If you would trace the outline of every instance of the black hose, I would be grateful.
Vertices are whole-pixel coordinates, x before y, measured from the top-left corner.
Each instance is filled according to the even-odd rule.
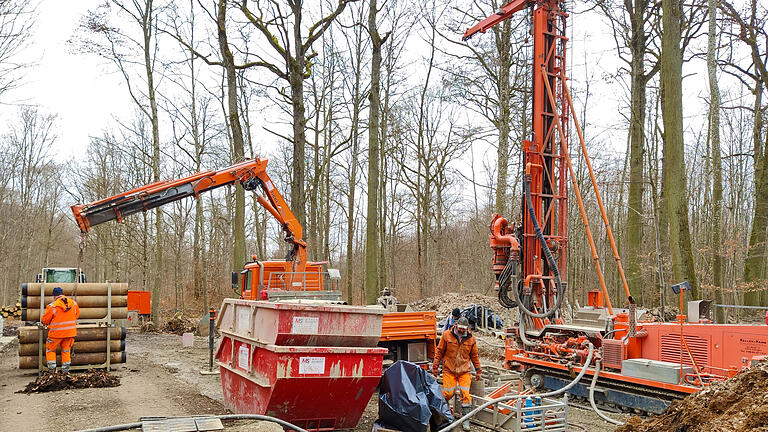
[[[517,274],[517,260],[509,259],[503,270],[500,274],[498,279],[499,285],[498,298],[499,302],[503,307],[511,309],[517,307],[517,303],[513,299],[509,297],[508,292],[510,288],[514,285],[513,289],[518,289],[515,282]]]
[[[297,432],[308,432],[306,430],[281,419],[269,416],[254,414],[232,414],[230,415],[206,416],[201,416],[208,418],[217,418],[221,420],[255,420],[266,421],[276,423],[290,430],[293,430]],[[142,428],[143,422],[135,422],[137,423],[132,423],[109,426],[78,431],[79,432],[102,432],[121,431]]]
[[[523,188],[525,196],[526,205],[533,225],[536,236],[540,243],[555,280],[557,288],[557,297],[554,305],[547,309],[542,313],[534,313],[521,300],[519,291],[515,289],[515,298],[521,310],[524,314],[534,318],[546,318],[554,314],[560,307],[565,296],[565,290],[562,284],[557,264],[545,240],[541,229],[536,218],[531,198],[529,180],[525,179],[523,183]]]

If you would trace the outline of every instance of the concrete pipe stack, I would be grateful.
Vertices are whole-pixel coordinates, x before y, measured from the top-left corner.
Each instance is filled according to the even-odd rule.
[[[72,366],[104,364],[107,357],[107,331],[109,334],[110,362],[114,364],[126,362],[125,342],[126,332],[125,327],[113,327],[109,328],[92,325],[79,325],[77,334],[72,350]],[[19,327],[19,369],[37,369],[39,352],[39,328],[35,326]],[[61,366],[60,346],[57,351],[57,364]],[[46,335],[44,334],[43,341]]]
[[[80,319],[102,319],[106,317],[109,303],[111,302],[111,319],[127,319],[127,299],[128,283],[111,283],[111,297],[109,291],[108,283],[45,283],[45,291],[44,304],[48,304],[54,300],[52,293],[53,289],[58,286],[62,288],[65,295],[76,300],[80,308]],[[23,283],[21,289],[21,321],[40,321],[40,305],[41,283]]]

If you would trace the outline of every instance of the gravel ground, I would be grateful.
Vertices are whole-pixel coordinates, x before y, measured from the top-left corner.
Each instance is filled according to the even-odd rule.
[[[3,378],[0,386],[0,431],[22,430],[26,431],[75,430],[138,421],[141,416],[182,416],[229,413],[224,406],[219,375],[201,375],[199,371],[207,368],[208,357],[207,338],[195,337],[194,347],[182,347],[181,336],[165,334],[146,334],[129,332],[126,344],[128,363],[119,366],[115,372],[121,379],[121,386],[113,388],[82,389],[40,394],[25,394],[15,393],[35,378],[35,372],[18,369],[17,343],[12,343],[0,351],[0,374]],[[614,427],[607,425],[590,411],[572,407],[569,411],[569,420],[589,431],[614,431]],[[370,431],[378,411],[378,394],[373,394],[354,432]],[[239,422],[227,424],[227,431],[278,432],[279,428],[262,422]],[[497,355],[495,359],[483,358],[484,363],[499,364]],[[486,431],[481,426],[473,426],[473,431]],[[568,430],[583,430],[577,426]]]

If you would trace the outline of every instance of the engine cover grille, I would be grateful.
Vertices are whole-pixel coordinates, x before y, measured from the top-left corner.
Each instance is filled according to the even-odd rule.
[[[685,342],[690,350],[699,368],[706,367],[710,364],[709,340],[700,336],[684,334]],[[679,363],[681,354],[680,334],[669,333],[661,336],[661,360],[669,362]],[[689,354],[683,350],[682,352],[683,364],[693,366]]]
[[[603,353],[603,366],[621,370],[622,368],[622,363],[624,356],[623,342],[620,340],[610,339],[606,339],[602,341]]]

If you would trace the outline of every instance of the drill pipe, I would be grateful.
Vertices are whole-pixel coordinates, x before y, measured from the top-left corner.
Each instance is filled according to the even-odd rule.
[[[72,348],[72,352],[89,353],[102,353],[106,352],[106,340],[101,341],[76,341]],[[37,357],[39,352],[39,347],[38,343],[30,343],[28,344],[20,344],[18,354],[20,356],[32,356]],[[125,340],[110,340],[110,351],[112,352],[125,351]],[[60,353],[60,346],[56,351]]]
[[[76,297],[70,297],[75,300],[80,308],[95,308],[106,307],[110,298],[105,295],[103,296],[89,296],[79,295]],[[40,296],[21,296],[21,307],[30,309],[35,308],[39,308],[40,304]],[[112,307],[127,307],[127,295],[113,295],[111,298]],[[53,299],[55,298],[46,296],[44,300],[46,305],[55,300]]]
[[[79,319],[96,319],[105,318],[107,314],[107,310],[106,306],[101,308],[80,308],[80,314]],[[22,309],[21,321],[39,321],[40,317],[40,311],[38,307],[34,309]],[[127,307],[118,307],[120,308],[113,307],[111,311],[111,319],[125,319],[127,316]]]
[[[107,283],[59,283],[47,282],[45,285],[45,292],[46,296],[51,296],[54,288],[58,286],[62,288],[64,295],[71,296],[77,285],[77,295],[98,295],[105,296],[108,292],[108,287]],[[40,283],[23,283],[21,287],[21,296],[33,296],[35,295],[39,297],[40,293]],[[112,283],[112,295],[127,295],[128,287],[128,283]]]
[[[83,326],[78,326],[75,341],[99,341],[106,340],[107,329],[103,327]],[[35,326],[27,326],[23,327],[19,327],[19,331],[18,336],[20,344],[37,343],[39,339],[38,333],[39,329]],[[121,340],[126,338],[126,327],[114,327],[110,329],[110,340]]]
[[[103,364],[106,360],[106,353],[74,353],[73,351],[71,358],[71,365],[75,366],[95,364]],[[19,369],[38,369],[38,356],[19,356]],[[110,356],[113,364],[126,362],[126,351],[120,352],[112,352]],[[57,353],[57,365],[61,366],[61,357]]]

